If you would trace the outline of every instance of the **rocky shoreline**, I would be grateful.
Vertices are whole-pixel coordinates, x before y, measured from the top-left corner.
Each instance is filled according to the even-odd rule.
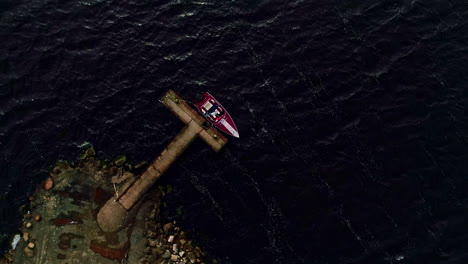
[[[124,229],[114,233],[105,233],[96,224],[96,215],[100,208],[106,201],[127,188],[136,178],[135,172],[144,168],[147,163],[141,162],[136,165],[130,164],[125,156],[121,156],[113,161],[96,159],[96,152],[92,147],[84,152],[79,161],[74,164],[64,161],[58,162],[49,175],[30,198],[30,204],[21,208],[24,217],[21,233],[14,236],[11,250],[0,259],[0,263],[117,263],[165,264],[206,263],[217,263],[217,261],[209,258],[205,254],[175,222],[164,222],[160,216],[163,196],[170,191],[171,187],[156,186],[138,204],[133,217]]]

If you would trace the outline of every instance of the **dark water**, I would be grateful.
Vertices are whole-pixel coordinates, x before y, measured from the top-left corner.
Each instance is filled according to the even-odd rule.
[[[228,108],[240,129],[241,139],[232,140],[222,152],[215,154],[202,141],[196,141],[161,181],[175,186],[176,192],[168,201],[170,208],[165,213],[190,230],[209,253],[227,263],[468,263],[468,202],[467,198],[468,156],[467,119],[468,3],[463,1],[220,1],[24,1],[2,0],[0,4],[0,194],[2,250],[6,249],[8,240],[19,228],[19,208],[58,159],[75,159],[81,151],[77,146],[87,141],[92,143],[102,157],[112,158],[125,153],[134,161],[153,159],[183,125],[157,100],[168,88],[174,89],[184,97],[194,99],[201,91],[210,91]],[[179,205],[185,213],[184,217],[175,217]]]

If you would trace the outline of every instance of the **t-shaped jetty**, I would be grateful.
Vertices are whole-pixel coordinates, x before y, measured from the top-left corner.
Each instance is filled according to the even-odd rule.
[[[227,143],[227,139],[219,132],[215,128],[205,126],[206,120],[201,116],[181,98],[173,91],[169,90],[159,100],[172,111],[186,125],[167,147],[161,153],[142,175],[118,195],[117,194],[106,202],[97,215],[97,221],[101,229],[106,232],[113,232],[117,231],[125,226],[130,216],[130,212],[135,205],[146,192],[155,182],[185,150],[194,139],[198,136],[208,144],[214,151],[218,151]]]

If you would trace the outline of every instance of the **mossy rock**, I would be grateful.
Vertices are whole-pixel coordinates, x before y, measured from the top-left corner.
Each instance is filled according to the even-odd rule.
[[[126,169],[130,171],[133,171],[134,168],[132,164],[128,163],[126,163],[125,166]]]
[[[140,162],[134,166],[135,169],[139,169],[144,167],[144,166],[148,164],[148,162],[146,161],[142,161]]]
[[[114,162],[116,166],[120,166],[124,165],[127,161],[127,157],[124,155],[120,155],[122,156],[118,156],[114,161]]]
[[[94,148],[92,147],[88,148],[85,152],[85,155],[89,157],[93,157],[96,156],[96,152]]]

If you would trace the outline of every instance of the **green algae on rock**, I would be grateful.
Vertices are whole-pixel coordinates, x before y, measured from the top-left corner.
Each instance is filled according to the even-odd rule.
[[[30,206],[25,206],[24,221],[21,230],[23,234],[17,242],[16,248],[12,249],[1,259],[0,263],[90,263],[113,263],[125,261],[129,263],[201,263],[205,254],[188,239],[183,231],[173,223],[162,225],[160,215],[161,199],[163,195],[159,188],[154,188],[136,205],[137,209],[131,220],[121,231],[112,233],[105,233],[97,226],[96,215],[101,206],[116,193],[120,192],[129,186],[137,178],[125,168],[134,168],[128,165],[126,157],[121,155],[114,163],[118,167],[112,166],[111,162],[95,159],[96,151],[91,147],[82,155],[80,160],[74,165],[60,160],[51,171],[50,175],[37,189],[36,193],[30,198]]]

